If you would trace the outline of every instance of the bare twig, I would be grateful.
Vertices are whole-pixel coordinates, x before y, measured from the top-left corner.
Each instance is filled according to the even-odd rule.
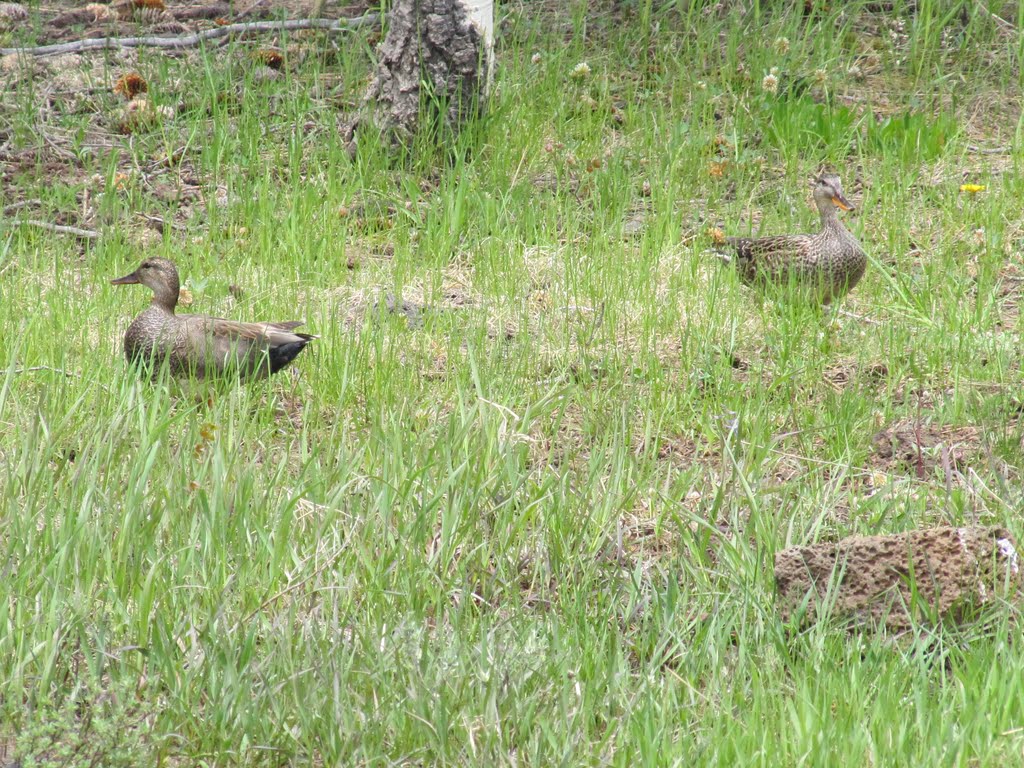
[[[81,374],[75,372],[44,365],[39,365],[21,369],[16,369],[12,372],[15,374],[20,374],[41,371],[49,371],[63,375],[67,377],[72,377],[81,378]]]
[[[917,416],[914,423],[914,436],[917,450],[916,459],[916,473],[919,480],[925,479],[925,472],[921,436],[921,423],[920,419],[921,413],[921,402],[919,397],[917,404]]]
[[[92,240],[100,237],[99,233],[95,231],[72,226],[53,224],[53,223],[30,219],[13,219],[11,225],[22,225],[31,226],[63,234],[70,234],[80,238]]]
[[[838,309],[838,314],[869,325],[880,326],[879,322],[867,317],[859,315],[850,311],[842,309]]]
[[[6,215],[22,208],[31,206],[42,205],[42,199],[28,199],[26,200],[18,201],[4,206],[2,210],[3,214]]]
[[[112,37],[86,39],[65,43],[23,48],[0,48],[0,55],[21,54],[44,56],[89,50],[134,47],[154,47],[172,49],[193,47],[207,41],[239,33],[258,32],[276,32],[315,29],[320,29],[331,32],[342,32],[378,23],[380,19],[380,13],[370,13],[351,19],[306,19],[250,22],[226,25],[187,35],[175,36]]]
[[[990,148],[980,147],[976,145],[967,145],[966,149],[971,153],[985,155],[991,155],[1008,154],[1011,150],[1010,145],[1004,146]]]
[[[60,146],[45,132],[45,121],[42,120],[42,115],[40,115],[39,133],[42,137],[45,143],[49,145],[59,156],[79,162],[79,159],[75,153]]]
[[[1016,27],[1010,22],[991,11],[981,1],[976,4],[981,12],[988,15],[996,24],[996,25],[1009,32],[1016,33]]]

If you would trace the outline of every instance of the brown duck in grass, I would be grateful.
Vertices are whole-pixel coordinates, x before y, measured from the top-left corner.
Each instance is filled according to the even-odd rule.
[[[201,379],[236,376],[242,380],[264,378],[277,372],[290,363],[315,336],[292,332],[302,321],[252,323],[238,322],[203,315],[175,313],[180,287],[178,271],[174,263],[163,258],[147,258],[133,273],[111,281],[113,285],[142,284],[154,291],[150,307],[134,319],[124,336],[124,351],[129,362],[152,362],[155,371],[166,360],[172,373]]]
[[[821,219],[821,231],[816,234],[785,235],[750,238],[729,237],[717,244],[716,249],[730,253],[724,260],[735,262],[741,281],[750,286],[793,287],[805,292],[825,306],[840,299],[858,283],[865,273],[868,258],[860,244],[839,219],[837,210],[851,211],[855,207],[844,197],[840,179],[835,174],[825,174],[813,182],[813,197]]]

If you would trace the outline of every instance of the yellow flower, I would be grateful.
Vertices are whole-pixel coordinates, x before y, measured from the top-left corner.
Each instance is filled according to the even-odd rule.
[[[974,194],[985,190],[987,186],[975,184],[962,184],[960,187],[960,191],[969,193]]]

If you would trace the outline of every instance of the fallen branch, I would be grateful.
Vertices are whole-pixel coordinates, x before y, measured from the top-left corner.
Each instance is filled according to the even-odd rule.
[[[42,199],[28,199],[9,204],[3,207],[2,212],[6,215],[22,208],[31,206],[42,205]]]
[[[17,369],[13,370],[12,374],[21,374],[39,371],[48,371],[63,375],[67,377],[74,377],[81,378],[81,374],[45,365],[39,365],[27,368]]]
[[[43,56],[98,49],[137,47],[155,47],[169,49],[194,47],[206,41],[216,39],[237,33],[252,32],[276,32],[315,29],[338,32],[351,30],[377,23],[380,19],[380,13],[370,13],[351,19],[306,19],[250,22],[226,25],[191,34],[178,36],[160,36],[91,38],[66,43],[20,48],[0,48],[0,55],[22,54],[36,56]]]
[[[1011,151],[1011,146],[1006,146],[987,148],[974,145],[967,145],[967,151],[976,154],[990,155],[1007,154]]]
[[[10,222],[14,226],[20,225],[31,226],[62,234],[70,234],[80,238],[92,240],[100,237],[99,233],[92,230],[88,230],[72,226],[53,224],[53,223],[30,219],[15,219]]]

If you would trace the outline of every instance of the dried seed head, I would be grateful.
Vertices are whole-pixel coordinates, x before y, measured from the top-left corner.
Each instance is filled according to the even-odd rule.
[[[284,62],[284,56],[280,51],[273,49],[263,48],[255,50],[252,54],[252,58],[256,61],[271,69],[279,71],[283,68]]]
[[[145,79],[137,72],[129,72],[118,79],[114,86],[113,91],[116,95],[121,95],[129,101],[133,100],[137,95],[148,92],[148,85]]]
[[[717,161],[713,161],[709,163],[708,172],[711,177],[716,178],[722,178],[727,170],[729,164],[727,160],[721,160]]]

